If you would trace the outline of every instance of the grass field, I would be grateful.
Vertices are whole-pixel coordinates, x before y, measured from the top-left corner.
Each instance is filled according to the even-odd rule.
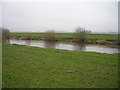
[[[4,44],[3,47],[3,88],[117,88],[118,86],[118,54],[108,54],[92,52],[85,52],[71,51],[54,49],[47,48],[49,49],[44,48],[32,47],[28,46],[16,45]]]
[[[116,34],[87,34],[86,38],[89,40],[118,40],[118,35]],[[36,38],[42,38],[44,34],[42,33],[10,33],[10,36],[13,37],[23,36],[26,37],[28,36]],[[75,35],[72,33],[56,33],[56,36],[59,38],[64,39],[71,38],[75,38]]]

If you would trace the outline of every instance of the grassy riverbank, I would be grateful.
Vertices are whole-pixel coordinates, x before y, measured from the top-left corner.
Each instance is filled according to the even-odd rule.
[[[107,54],[92,52],[86,52],[70,51],[66,50],[50,49],[26,46],[18,45],[3,44],[3,88],[62,88],[110,88],[114,88],[118,87],[118,55],[116,54]]]
[[[116,34],[87,34],[86,38],[89,40],[118,40],[118,35]],[[13,37],[31,37],[36,39],[43,38],[43,35],[45,34],[41,33],[10,33],[10,36]],[[56,33],[56,36],[61,39],[75,38],[74,34],[72,33]]]

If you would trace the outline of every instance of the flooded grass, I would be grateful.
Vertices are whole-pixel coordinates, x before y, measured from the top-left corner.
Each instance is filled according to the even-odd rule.
[[[117,88],[118,86],[118,54],[107,54],[103,53],[87,52],[83,52],[73,51],[63,50],[48,48],[42,48],[19,45],[15,45],[5,44],[3,46],[3,88]]]

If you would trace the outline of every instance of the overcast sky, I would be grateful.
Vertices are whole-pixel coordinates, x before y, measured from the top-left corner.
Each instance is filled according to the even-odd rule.
[[[43,2],[2,2],[2,27],[4,27],[10,29],[10,31],[15,32],[43,32],[47,30],[51,30],[69,32],[74,32],[75,28],[76,28],[79,26],[85,27],[85,28],[90,30],[93,32],[117,32],[118,30],[118,3],[116,2],[77,2],[77,0],[70,2],[68,1],[70,0],[65,0],[66,2]],[[1,3],[0,6],[1,8]],[[0,18],[1,20],[1,16]]]

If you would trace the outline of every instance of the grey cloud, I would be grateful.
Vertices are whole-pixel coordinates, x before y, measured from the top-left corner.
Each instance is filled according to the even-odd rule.
[[[46,30],[50,29],[54,29],[57,31],[74,32],[75,28],[80,25],[81,25],[94,32],[117,32],[118,30],[118,11],[117,2],[98,2],[80,3],[82,2],[76,3],[41,3],[43,2],[36,3],[32,2],[32,3],[25,2],[17,3],[13,2],[9,3],[7,2],[3,4],[3,27],[9,28],[12,32],[17,32],[15,31],[21,32],[25,31],[34,32],[34,31],[39,32],[43,32]]]

